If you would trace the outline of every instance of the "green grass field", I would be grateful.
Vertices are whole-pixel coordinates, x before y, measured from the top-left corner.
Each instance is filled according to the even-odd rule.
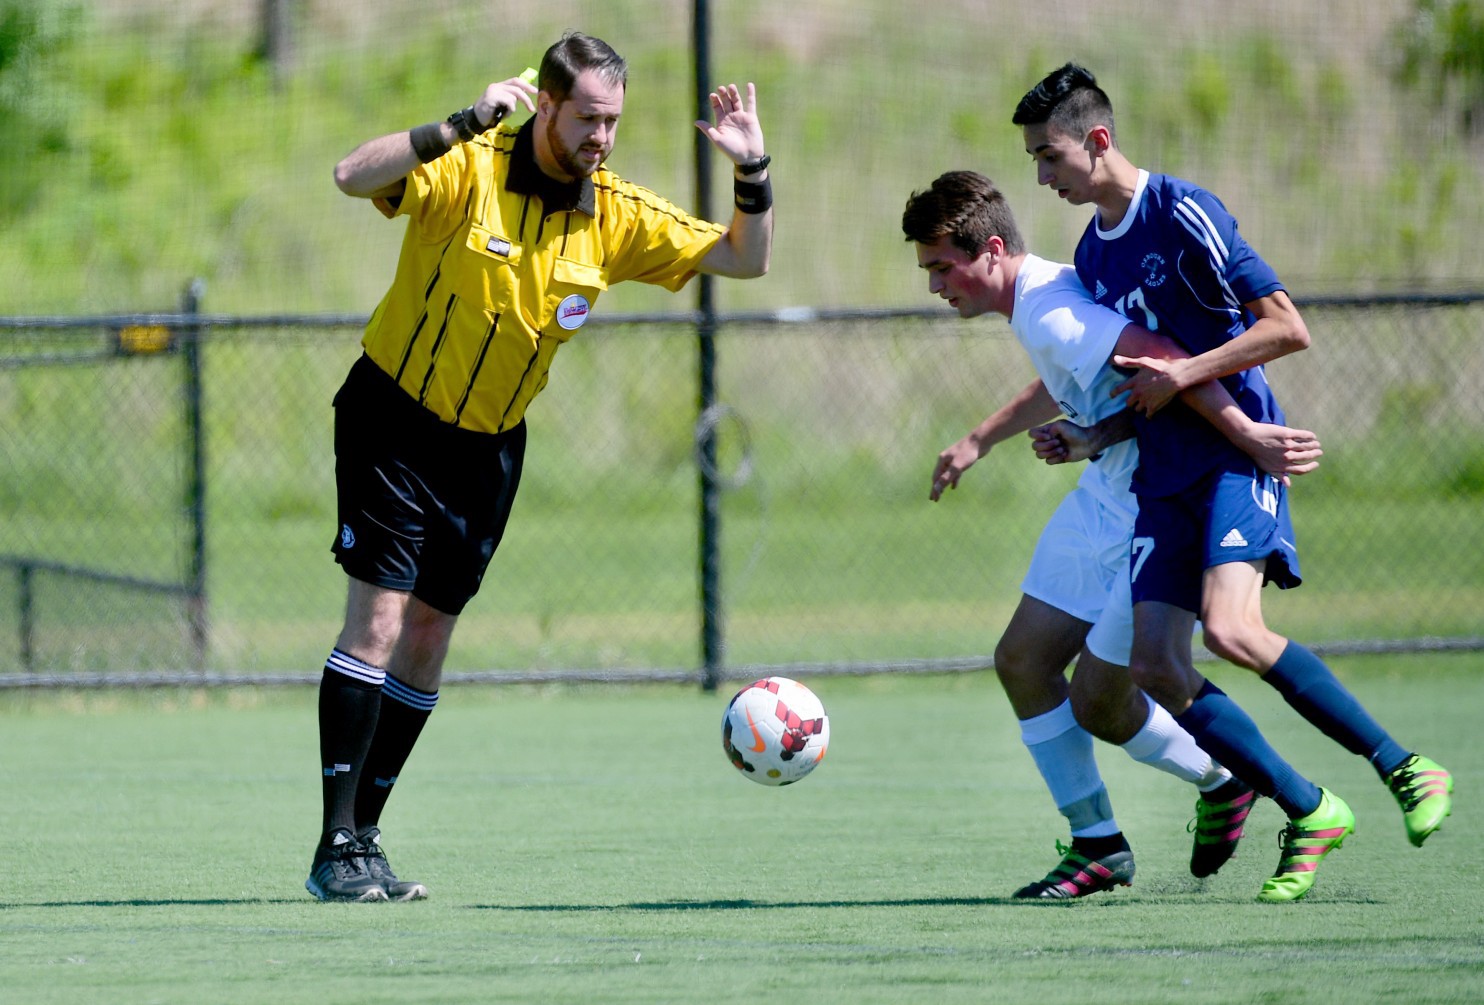
[[[736,1002],[1469,1002],[1484,996],[1484,915],[1471,840],[1483,823],[1474,781],[1484,773],[1476,710],[1484,706],[1484,654],[1338,660],[1336,670],[1402,742],[1419,746],[1456,773],[1458,809],[1422,851],[1407,844],[1394,803],[1366,765],[1309,729],[1263,685],[1226,667],[1209,668],[1303,772],[1342,793],[1358,813],[1359,831],[1325,866],[1310,898],[1294,906],[1259,906],[1252,897],[1276,863],[1277,808],[1260,803],[1237,859],[1204,885],[1186,873],[1191,791],[1105,747],[1099,754],[1119,818],[1139,857],[1135,885],[1076,904],[1015,904],[1008,893],[1054,864],[1061,829],[992,676],[821,678],[811,681],[832,714],[832,749],[818,772],[794,788],[768,790],[737,777],[720,750],[718,727],[725,696],[682,686],[449,688],[382,821],[393,865],[432,888],[432,900],[405,905],[321,905],[301,889],[319,818],[313,689],[5,694],[0,700],[6,784],[0,831],[7,881],[0,905],[0,1000],[22,1003]]]

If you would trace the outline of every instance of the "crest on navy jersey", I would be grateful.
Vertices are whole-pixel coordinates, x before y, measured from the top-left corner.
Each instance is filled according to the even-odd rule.
[[[1150,252],[1141,261],[1140,266],[1144,274],[1142,284],[1146,288],[1156,288],[1160,286],[1166,281],[1167,277],[1165,270],[1167,263],[1163,256],[1155,252]]]

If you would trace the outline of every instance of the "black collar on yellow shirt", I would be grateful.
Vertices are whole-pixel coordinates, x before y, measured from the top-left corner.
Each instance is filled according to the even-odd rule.
[[[570,182],[562,182],[552,178],[540,169],[535,159],[533,135],[535,118],[527,121],[516,134],[506,188],[515,193],[541,198],[544,215],[548,216],[558,211],[578,211],[590,217],[595,216],[595,189],[591,178],[584,178]]]

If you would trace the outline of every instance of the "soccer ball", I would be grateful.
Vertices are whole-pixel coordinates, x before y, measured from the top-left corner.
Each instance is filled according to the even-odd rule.
[[[822,704],[815,694],[801,683],[785,677],[774,676],[757,680],[738,691],[731,700],[724,715],[722,727],[723,746],[732,764],[748,779],[767,786],[789,785],[802,779],[814,769],[825,754],[829,739],[829,721]]]

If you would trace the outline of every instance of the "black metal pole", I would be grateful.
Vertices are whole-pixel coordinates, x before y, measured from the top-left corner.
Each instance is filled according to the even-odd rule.
[[[181,330],[180,342],[184,365],[184,412],[189,454],[186,493],[186,504],[190,526],[190,546],[187,571],[187,613],[194,671],[205,673],[208,638],[205,527],[205,469],[201,345],[203,330],[201,325],[192,325]],[[199,316],[204,282],[198,279],[191,281],[183,296],[182,314]]]
[[[34,632],[35,628],[33,566],[28,563],[23,562],[17,566],[20,646],[21,665],[26,672],[35,672]]]
[[[292,0],[260,0],[260,53],[270,68],[275,89],[284,87],[293,68],[296,57],[296,43],[294,27],[294,13]]]
[[[714,277],[702,273],[698,278],[698,436],[700,508],[699,515],[699,561],[701,626],[702,688],[713,692],[718,686],[724,661],[724,641],[720,565],[720,486],[717,480],[715,425],[701,422],[715,403],[716,321]],[[693,46],[697,119],[710,119],[710,14],[708,0],[693,0]],[[711,143],[698,129],[694,135],[697,216],[711,218]]]

